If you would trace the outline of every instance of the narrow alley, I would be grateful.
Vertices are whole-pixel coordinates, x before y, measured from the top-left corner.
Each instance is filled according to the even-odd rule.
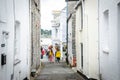
[[[0,0],[0,80],[120,80],[120,0]]]
[[[68,65],[67,66],[65,62],[58,63],[54,63],[44,62],[43,64],[43,68],[40,73],[40,75],[34,80],[86,80],[84,79],[73,69],[71,69]]]

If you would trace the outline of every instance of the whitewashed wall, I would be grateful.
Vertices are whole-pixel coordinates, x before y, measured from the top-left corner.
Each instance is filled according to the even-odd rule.
[[[86,35],[88,36],[84,39],[87,39],[87,43],[89,43],[85,46],[89,46],[87,48],[88,52],[86,52],[86,57],[87,55],[86,59],[88,59],[88,67],[89,65],[88,70],[89,70],[88,72],[86,71],[87,72],[89,77],[95,78],[98,79],[99,75],[98,69],[99,71],[98,60],[98,2],[97,0],[93,0],[91,1],[85,1],[84,7],[85,11],[84,18],[84,26],[82,27],[86,27],[86,30],[85,35]]]
[[[81,54],[80,45],[82,36],[81,35],[80,31],[81,23],[81,18],[80,20],[81,16],[81,12],[80,14],[81,9],[80,6],[76,9],[76,38],[75,36],[76,42],[76,54],[77,66],[77,70],[80,71],[82,70],[81,65]]]
[[[87,76],[88,78],[92,78],[99,79],[98,57],[98,4],[97,0],[91,0],[93,1],[86,0],[84,1],[82,1],[82,5],[81,4],[77,9],[76,12],[76,40],[77,48],[76,46],[77,60],[77,69]],[[82,61],[81,48],[81,43],[83,43],[83,69],[82,67],[82,63],[81,59]],[[81,5],[82,7],[83,9],[83,15],[82,17],[81,14]],[[82,27],[81,18],[83,17],[83,25]],[[81,28],[83,27],[83,29]]]
[[[120,5],[118,5],[120,2],[120,0],[108,0],[102,1],[104,0],[99,0],[99,29],[100,35],[99,33],[100,43],[100,72],[102,80],[120,80],[120,36],[119,38],[120,32]]]
[[[61,53],[62,53],[61,56],[63,58],[65,58],[65,53],[63,51],[63,47],[66,42],[66,23],[67,25],[66,20],[67,19],[66,15],[67,17],[66,12],[66,6],[65,8],[61,10],[60,19],[60,41]],[[63,45],[63,43],[64,43],[64,44]]]
[[[30,25],[29,20],[30,20],[29,16],[30,18],[29,13],[29,0],[15,0],[15,21],[18,21],[19,23],[19,43],[18,41],[19,46],[19,48],[18,46],[20,52],[19,53],[15,53],[15,62],[17,59],[21,61],[21,62],[16,65],[15,64],[14,70],[15,68],[14,73],[15,74],[19,74],[15,76],[14,75],[14,80],[19,77],[20,80],[24,79],[25,77],[29,77],[29,72],[27,72],[31,70],[29,70],[30,68],[30,64],[29,62],[30,58],[29,60],[30,54],[30,45],[29,47],[30,43],[29,44],[30,40],[29,42],[30,38],[30,31],[29,33],[30,29]]]
[[[73,56],[72,51],[72,17],[71,17],[68,22],[68,59],[70,64],[72,65]]]
[[[11,78],[12,73],[13,75],[13,57],[14,53],[13,55],[14,51],[14,17],[13,4],[13,0],[8,0],[10,1],[6,0],[0,0],[0,79],[3,80],[10,80]],[[3,44],[5,40],[1,40],[3,39],[2,33],[4,32],[2,31],[8,32],[8,38],[6,38],[5,48],[1,47],[1,44]],[[2,66],[1,63],[1,55],[3,52],[6,56],[6,64]]]

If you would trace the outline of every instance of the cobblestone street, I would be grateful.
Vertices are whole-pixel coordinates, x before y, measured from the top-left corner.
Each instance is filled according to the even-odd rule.
[[[74,70],[69,67],[64,63],[63,62],[61,63],[54,63],[44,62],[44,68],[41,70],[40,75],[34,80],[85,80],[76,72],[74,71],[76,70]]]

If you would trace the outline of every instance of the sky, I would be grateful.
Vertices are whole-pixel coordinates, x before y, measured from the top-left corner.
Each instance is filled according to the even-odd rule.
[[[41,28],[44,29],[51,30],[52,26],[51,28],[52,24],[51,26],[51,21],[53,18],[52,11],[55,10],[62,10],[66,5],[66,4],[65,0],[41,0]]]

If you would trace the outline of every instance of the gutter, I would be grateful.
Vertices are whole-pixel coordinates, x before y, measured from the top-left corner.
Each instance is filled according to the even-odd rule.
[[[80,1],[75,5],[74,9],[77,10],[80,5],[82,5],[82,1]]]
[[[67,25],[72,15],[71,13],[70,13],[67,19]]]
[[[73,12],[68,15],[70,16],[67,16],[67,24],[68,22],[72,16],[72,14],[73,14],[77,11],[73,11]]]

